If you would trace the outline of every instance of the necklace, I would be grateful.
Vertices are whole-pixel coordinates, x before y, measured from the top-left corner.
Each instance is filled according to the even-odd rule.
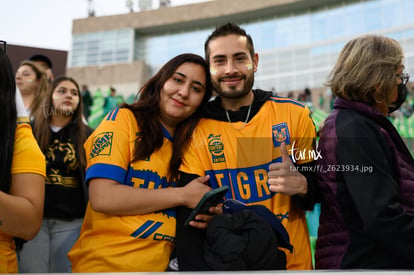
[[[249,107],[247,115],[245,120],[243,124],[239,129],[238,127],[238,130],[243,129],[247,123],[249,119],[251,110],[252,104],[250,104]],[[229,123],[232,124],[232,122],[230,118],[229,114],[227,110],[225,110],[226,116]],[[235,129],[237,129],[236,127]]]

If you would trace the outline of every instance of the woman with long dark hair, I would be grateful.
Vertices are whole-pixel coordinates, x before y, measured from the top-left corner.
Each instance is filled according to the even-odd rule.
[[[40,108],[34,113],[32,122],[34,135],[46,159],[46,179],[44,213],[41,229],[34,239],[24,244],[19,254],[19,271],[34,273],[56,273],[71,272],[71,264],[66,255],[79,237],[80,230],[85,212],[87,201],[87,189],[84,184],[84,173],[86,165],[85,153],[83,144],[93,130],[82,122],[82,100],[78,83],[72,77],[62,76],[54,80],[49,89]]]
[[[176,222],[175,207],[181,205],[194,208],[203,195],[212,188],[204,184],[208,177],[201,177],[182,188],[175,187],[182,156],[188,146],[192,133],[200,118],[203,109],[212,93],[208,66],[202,57],[192,54],[182,54],[170,60],[140,89],[139,98],[135,103],[114,109],[104,119],[85,144],[87,159],[86,180],[89,184],[90,202],[87,209],[80,237],[69,254],[75,272],[110,272],[165,271],[175,244],[175,232]]]
[[[30,125],[27,121],[18,120],[16,104],[16,87],[13,70],[8,56],[0,48],[0,115],[1,119],[0,126],[0,228],[0,273],[18,273],[14,241],[15,237],[27,240],[32,239],[37,233],[41,224],[43,209],[44,193],[45,159],[33,137]]]

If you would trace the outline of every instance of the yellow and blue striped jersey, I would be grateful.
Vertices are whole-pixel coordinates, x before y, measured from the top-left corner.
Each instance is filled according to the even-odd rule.
[[[189,174],[210,175],[210,185],[214,188],[227,185],[230,189],[225,198],[233,198],[248,204],[262,204],[272,211],[281,221],[289,233],[290,239],[294,247],[294,253],[287,252],[287,269],[312,269],[311,251],[305,213],[292,203],[292,197],[271,192],[268,187],[267,180],[268,167],[272,163],[281,162],[280,144],[285,141],[289,154],[298,165],[313,161],[316,131],[307,107],[297,101],[281,97],[269,97],[255,116],[244,125],[243,121],[233,122],[223,121],[207,118],[200,121],[194,133],[190,147],[185,155],[180,170]]]
[[[97,212],[88,204],[79,239],[71,250],[68,255],[72,263],[73,272],[130,272],[153,271],[166,271],[170,256],[175,244],[175,231],[176,219],[175,210],[169,209],[149,214],[130,216],[116,216]],[[135,143],[139,130],[135,117],[129,109],[121,108],[116,108],[108,114],[84,144],[87,161],[86,181],[95,178],[107,178],[132,187],[149,189],[166,188],[172,186],[167,180],[168,165],[172,152],[171,138],[166,130],[164,134],[164,141],[162,147],[154,152],[147,160],[133,161],[135,150]]]

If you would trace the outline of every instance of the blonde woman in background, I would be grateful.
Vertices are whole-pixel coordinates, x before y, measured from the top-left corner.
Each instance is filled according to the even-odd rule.
[[[316,269],[414,269],[414,160],[400,135],[388,118],[389,114],[399,108],[406,98],[406,87],[409,77],[404,71],[404,53],[398,42],[392,38],[376,35],[364,35],[351,40],[344,46],[330,75],[327,83],[336,97],[333,110],[326,120],[320,134],[319,149],[321,156],[317,161],[318,173],[318,180],[323,197],[315,256]]]
[[[42,100],[44,100],[48,85],[48,78],[45,70],[39,65],[35,61],[23,60],[20,65],[16,72],[16,84],[19,89],[23,99],[24,105],[30,118],[33,116],[33,115],[40,107]]]

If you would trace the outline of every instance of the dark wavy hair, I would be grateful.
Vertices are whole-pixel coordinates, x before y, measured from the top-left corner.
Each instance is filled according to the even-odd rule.
[[[244,29],[233,23],[229,22],[216,28],[210,35],[205,42],[204,45],[205,58],[209,64],[210,53],[209,46],[210,41],[211,41],[219,37],[221,37],[231,35],[237,35],[246,37],[247,41],[247,47],[251,56],[251,58],[253,58],[255,54],[254,45],[252,37],[248,34],[246,32]]]
[[[175,72],[178,67],[184,63],[190,63],[199,65],[203,67],[205,74],[206,81],[205,94],[201,104],[192,115],[180,123],[177,127],[174,134],[173,151],[169,166],[169,180],[173,181],[178,179],[178,170],[181,164],[183,155],[188,147],[192,133],[201,117],[203,111],[212,94],[212,89],[209,68],[206,61],[200,56],[195,54],[186,53],[177,56],[168,61],[138,92],[139,97],[137,101],[131,104],[126,104],[122,105],[133,112],[138,124],[140,130],[140,134],[137,138],[134,160],[141,160],[146,159],[156,150],[162,147],[164,137],[162,127],[159,121],[160,107],[160,93],[165,83]]]
[[[80,89],[78,83],[73,78],[66,76],[58,76],[49,87],[45,97],[40,107],[33,116],[34,120],[33,132],[41,150],[45,154],[47,152],[51,136],[49,124],[54,113],[56,113],[55,109],[54,109],[52,96],[54,91],[59,84],[64,81],[70,81],[75,85],[79,95],[79,103],[76,109],[72,115],[70,123],[75,123],[76,138],[75,142],[79,165],[82,167],[86,167],[85,153],[84,150],[83,145],[87,138],[85,127],[82,116],[82,97],[80,93]]]
[[[16,99],[16,88],[15,77],[10,60],[9,59],[2,49],[0,49],[0,114],[1,118],[0,123],[0,162],[1,166],[0,175],[0,190],[4,192],[9,193],[11,181],[11,171],[15,138],[17,118]]]

